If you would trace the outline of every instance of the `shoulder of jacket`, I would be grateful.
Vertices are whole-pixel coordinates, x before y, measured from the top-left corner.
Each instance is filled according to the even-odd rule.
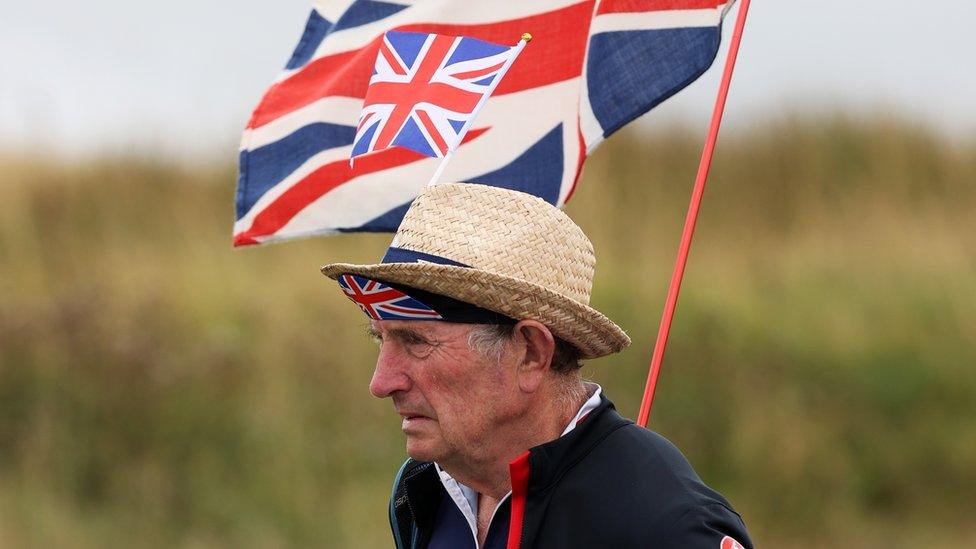
[[[712,500],[700,502],[694,505],[683,505],[675,508],[670,515],[661,517],[657,524],[656,537],[662,541],[666,547],[714,547],[718,546],[725,547],[726,538],[736,543],[727,546],[732,547],[737,546],[752,549],[753,545],[747,529],[740,515],[725,501]]]
[[[663,436],[629,422],[611,431],[598,443],[569,472],[565,480],[581,489],[601,491],[611,485],[614,490],[628,491],[648,505],[660,506],[667,502],[673,503],[705,495],[711,496],[713,492],[704,485],[692,466],[676,446]],[[604,486],[594,485],[588,480],[595,477],[604,478]]]
[[[671,464],[679,463],[686,464],[687,460],[677,446],[664,436],[628,421],[608,434],[603,444],[623,457],[630,457],[631,453],[651,459],[667,462]]]

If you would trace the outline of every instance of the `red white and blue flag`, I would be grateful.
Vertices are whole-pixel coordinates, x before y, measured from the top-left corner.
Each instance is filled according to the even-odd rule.
[[[384,34],[390,30],[472,37],[494,43],[510,43],[526,31],[534,36],[485,104],[440,179],[487,184],[529,192],[561,207],[571,196],[586,155],[606,137],[691,83],[710,66],[719,48],[722,20],[732,0],[554,0],[438,1],[320,0],[313,10],[302,37],[285,70],[260,101],[245,130],[241,146],[234,241],[239,246],[298,237],[354,231],[394,231],[413,198],[427,183],[441,161],[399,146],[361,156],[350,166],[360,114]]]
[[[438,320],[442,318],[440,314],[421,302],[395,289],[380,282],[356,275],[345,274],[338,278],[338,283],[347,297],[356,303],[371,318],[375,320]]]
[[[481,106],[500,80],[520,50],[518,46],[504,46],[471,38],[421,33],[391,31],[384,34],[366,94],[353,145],[352,157],[395,146],[402,146],[427,156],[440,157],[455,149]]]

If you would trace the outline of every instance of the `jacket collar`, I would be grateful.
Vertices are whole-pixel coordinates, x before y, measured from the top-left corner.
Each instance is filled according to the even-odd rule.
[[[621,417],[616,411],[614,405],[605,395],[601,395],[601,403],[580,421],[575,429],[566,435],[544,444],[529,449],[529,465],[530,471],[529,486],[530,490],[544,490],[593,450],[603,439],[614,431],[633,422]]]

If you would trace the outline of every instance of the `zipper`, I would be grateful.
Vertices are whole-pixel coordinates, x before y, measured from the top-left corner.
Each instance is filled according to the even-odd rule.
[[[407,493],[403,496],[406,497],[406,502],[412,518],[411,529],[411,540],[410,549],[415,549],[419,538],[419,529],[416,523],[416,518],[417,516],[413,509]],[[412,472],[409,478],[403,480],[405,481],[418,475],[431,466],[431,463],[426,463],[418,468],[416,471]]]

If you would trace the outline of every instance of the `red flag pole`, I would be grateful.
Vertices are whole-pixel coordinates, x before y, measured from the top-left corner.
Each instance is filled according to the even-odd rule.
[[[651,361],[650,368],[637,420],[638,425],[646,427],[660,371],[664,353],[693,236],[700,206],[720,126],[732,75],[748,11],[750,0],[740,0],[741,2],[722,78],[712,116],[711,123],[704,147],[681,239],[678,253]]]

